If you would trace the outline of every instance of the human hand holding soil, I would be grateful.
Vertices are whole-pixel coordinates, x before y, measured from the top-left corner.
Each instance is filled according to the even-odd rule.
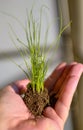
[[[18,81],[11,85],[9,85],[1,90],[0,93],[0,130],[26,130],[24,129],[31,130],[63,130],[64,126],[66,120],[68,115],[71,102],[79,80],[81,75],[83,72],[83,65],[79,63],[72,63],[69,65],[65,64],[67,63],[63,63],[59,65],[47,79],[45,82],[45,87],[47,87],[49,92],[49,96],[50,94],[56,91],[56,94],[55,99],[57,99],[56,103],[53,102],[53,108],[50,106],[44,109],[43,114],[41,117],[33,117],[35,116],[31,114],[20,96],[20,94],[24,91],[26,91],[26,86],[30,81],[26,79],[24,80]],[[60,88],[60,91],[58,91],[58,88]]]

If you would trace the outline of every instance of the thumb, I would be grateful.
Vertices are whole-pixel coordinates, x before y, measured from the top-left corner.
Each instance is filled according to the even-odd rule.
[[[11,87],[14,91],[16,93],[21,94],[25,92],[26,92],[27,88],[26,85],[27,87],[27,85],[30,81],[27,79],[23,79],[25,80],[20,80],[12,83],[11,86]]]

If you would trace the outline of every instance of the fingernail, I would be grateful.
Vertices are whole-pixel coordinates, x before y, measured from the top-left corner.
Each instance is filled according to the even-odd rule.
[[[19,90],[17,86],[13,83],[12,82],[11,86],[16,93],[19,93]]]

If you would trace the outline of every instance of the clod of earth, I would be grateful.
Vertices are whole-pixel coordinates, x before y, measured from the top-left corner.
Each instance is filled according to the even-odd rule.
[[[29,109],[31,113],[35,116],[41,116],[43,111],[45,107],[49,105],[49,98],[48,91],[45,87],[44,90],[39,93],[36,91],[33,92],[32,87],[28,87],[28,88],[23,99],[26,105]]]

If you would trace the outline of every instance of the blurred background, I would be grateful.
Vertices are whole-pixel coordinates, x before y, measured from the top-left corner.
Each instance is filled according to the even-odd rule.
[[[34,6],[34,16],[38,19],[41,6],[44,5],[48,8],[43,10],[42,21],[41,45],[41,47],[43,46],[44,34],[47,27],[47,23],[52,25],[49,30],[48,37],[48,46],[49,48],[52,43],[56,39],[59,32],[61,16],[62,14],[62,25],[63,27],[67,25],[70,21],[71,19],[72,23],[71,26],[67,28],[58,42],[59,42],[59,46],[57,50],[55,52],[55,49],[51,50],[50,51],[48,56],[50,60],[50,67],[48,72],[47,77],[57,65],[62,62],[65,61],[68,63],[75,61],[83,63],[83,35],[82,37],[83,31],[83,7],[82,9],[83,1],[81,0],[53,0],[4,0],[0,0],[0,75],[0,88],[4,87],[6,85],[16,80],[20,79],[24,79],[25,77],[24,73],[13,63],[9,60],[9,57],[14,60],[17,64],[23,65],[23,61],[14,45],[13,44],[10,37],[11,31],[10,27],[9,29],[9,25],[10,23],[12,27],[19,38],[25,43],[26,43],[26,39],[24,29],[23,31],[22,25],[24,25],[25,27],[27,17],[26,16],[26,8],[28,12],[32,7],[33,4]],[[83,130],[83,102],[82,104],[83,96],[83,75],[78,85],[78,87],[76,93],[72,102],[70,113],[64,129],[65,130]],[[16,17],[22,22],[20,23],[16,20]]]

